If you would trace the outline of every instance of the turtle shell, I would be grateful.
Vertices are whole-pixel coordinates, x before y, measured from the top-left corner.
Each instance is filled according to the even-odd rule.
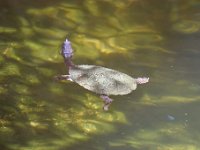
[[[69,70],[70,78],[75,82],[84,87],[84,88],[99,94],[110,95],[124,95],[129,93],[133,90],[135,90],[137,86],[136,81],[135,79],[131,77],[124,73],[122,73],[118,71],[99,66],[91,65],[76,65],[69,68]]]

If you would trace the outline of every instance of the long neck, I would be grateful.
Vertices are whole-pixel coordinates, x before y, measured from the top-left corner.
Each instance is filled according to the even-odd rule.
[[[65,64],[68,69],[74,66],[73,61],[72,63],[71,58],[67,58],[69,59],[64,59]]]

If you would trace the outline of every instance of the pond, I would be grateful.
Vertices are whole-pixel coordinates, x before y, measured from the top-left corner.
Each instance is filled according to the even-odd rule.
[[[199,117],[200,111],[200,82],[199,78],[200,74],[199,66],[200,62],[200,4],[199,0],[168,0],[164,1],[154,0],[69,0],[45,1],[23,0],[1,0],[0,5],[0,120],[0,146],[2,150],[67,150],[152,150],[200,150],[200,121]],[[68,73],[60,53],[61,45],[66,38],[70,39],[74,51],[73,62],[77,64],[85,64],[98,65],[114,69],[136,77],[145,76],[150,77],[150,83],[140,86],[130,94],[121,96],[111,96],[114,101],[107,112],[102,110],[103,103],[98,95],[87,90],[72,82],[66,81],[55,81],[54,76]]]

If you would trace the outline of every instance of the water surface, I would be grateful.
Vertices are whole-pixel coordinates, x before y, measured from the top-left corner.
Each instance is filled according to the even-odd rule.
[[[196,0],[169,0],[165,1],[153,0],[92,0],[81,0],[33,1],[1,0],[0,5],[0,106],[0,145],[2,150],[45,150],[64,150],[68,149],[79,150],[106,150],[196,150],[200,149],[200,121],[199,117],[200,98],[199,94],[200,86],[199,76],[200,52],[200,2]],[[139,86],[137,90],[128,95],[122,96],[113,96],[114,101],[109,111],[105,113],[102,109],[103,104],[98,95],[94,94],[71,82],[58,82],[53,80],[54,75],[65,74],[67,70],[59,53],[61,45],[67,36],[70,40],[75,53],[73,59],[76,64],[93,64],[100,65],[121,71],[134,77],[145,76],[150,76],[150,83]]]

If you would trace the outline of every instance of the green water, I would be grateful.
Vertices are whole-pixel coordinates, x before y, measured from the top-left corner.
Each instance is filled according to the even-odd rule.
[[[200,4],[199,0],[92,0],[60,0],[52,1],[48,0],[42,1],[28,0],[0,0],[0,144],[1,150],[101,150],[200,150],[200,121],[199,117],[200,111],[200,83],[199,79],[200,73],[199,67],[200,63]],[[69,38],[75,51],[73,61],[78,64],[93,64],[100,65],[121,71],[134,77],[145,76],[150,77],[150,83],[139,86],[137,90],[128,95],[122,96],[111,96],[115,100],[107,113],[102,110],[103,103],[99,96],[86,90],[72,82],[58,82],[53,79],[54,75],[63,74],[67,72],[62,58],[59,53],[61,45],[67,36]]]

